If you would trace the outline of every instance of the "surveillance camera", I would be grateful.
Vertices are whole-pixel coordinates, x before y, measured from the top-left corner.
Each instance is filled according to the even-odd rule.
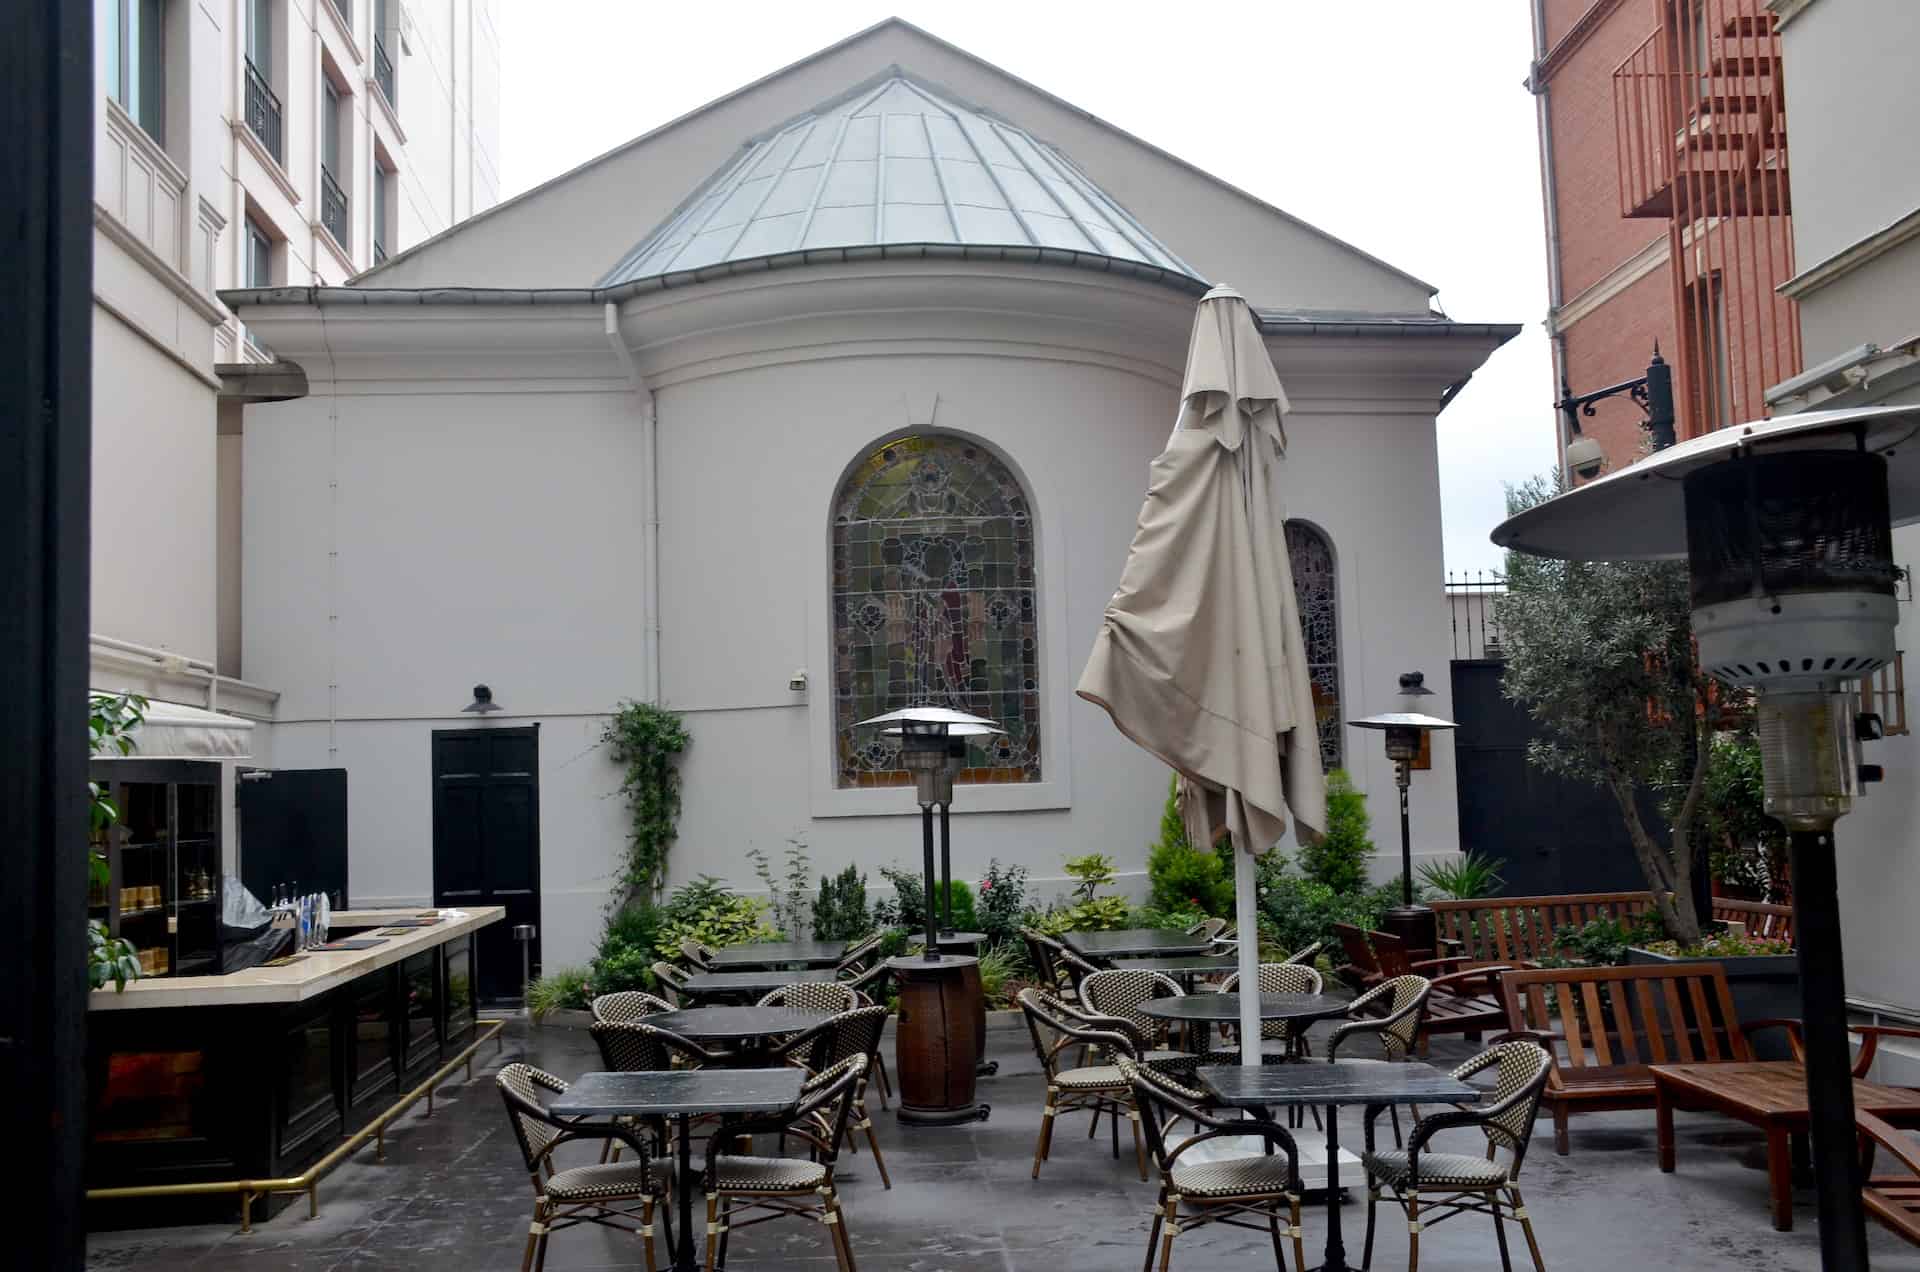
[[[796,669],[790,676],[788,683],[789,690],[795,692],[802,692],[806,690],[808,685],[808,676],[805,669]]]
[[[1571,474],[1585,480],[1598,476],[1604,466],[1605,459],[1599,443],[1592,438],[1581,436],[1570,441],[1565,452],[1566,467]]]

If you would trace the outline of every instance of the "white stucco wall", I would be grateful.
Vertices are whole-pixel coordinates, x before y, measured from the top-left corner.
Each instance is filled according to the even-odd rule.
[[[754,887],[746,852],[805,837],[817,870],[917,860],[915,809],[900,791],[837,792],[827,780],[831,682],[827,621],[829,505],[845,469],[885,437],[925,427],[971,435],[1000,451],[1027,483],[1037,508],[1041,600],[1046,788],[966,788],[954,810],[955,871],[975,878],[991,856],[1025,863],[1048,890],[1068,854],[1112,852],[1136,890],[1165,790],[1165,772],[1071,694],[1130,542],[1149,466],[1172,425],[1190,298],[1081,271],[962,267],[943,279],[888,282],[879,266],[788,272],[633,301],[621,324],[653,389],[659,423],[661,690],[692,731],[674,880],[709,872]],[[272,328],[275,347],[306,364],[315,392],[305,401],[249,408],[245,437],[245,660],[251,674],[283,687],[273,746],[278,765],[350,768],[352,893],[357,904],[423,900],[431,893],[430,731],[475,724],[459,712],[474,681],[487,681],[505,709],[492,723],[541,723],[542,928],[547,966],[585,959],[595,938],[624,819],[616,771],[596,741],[614,701],[645,692],[643,399],[628,387],[593,310],[552,317],[351,308],[329,311],[326,355],[310,316]],[[1433,406],[1441,387],[1485,350],[1409,350],[1406,341],[1297,337],[1273,345],[1297,409],[1287,422],[1286,507],[1332,537],[1340,569],[1345,700],[1354,714],[1395,706],[1398,673],[1422,668],[1448,711]],[[1451,746],[1416,780],[1414,837],[1422,854],[1457,849]],[[1348,751],[1357,782],[1372,794],[1382,847],[1393,851],[1391,769],[1362,737]],[[989,314],[939,290],[984,288],[1001,303]],[[807,692],[786,688],[806,668]]]

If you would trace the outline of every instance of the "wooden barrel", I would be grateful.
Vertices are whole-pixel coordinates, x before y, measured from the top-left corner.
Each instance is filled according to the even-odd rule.
[[[977,958],[944,954],[932,962],[919,955],[889,960],[899,992],[895,1077],[900,1096],[899,1120],[912,1124],[948,1124],[978,1119],[982,1112],[975,1099],[976,1067],[981,1048],[983,1018]]]
[[[969,992],[973,995],[975,1006],[976,1070],[985,1063],[986,1055],[986,1015],[984,990],[977,964],[964,970],[962,974]],[[986,939],[985,933],[968,932],[938,935],[935,942],[942,953],[951,952],[966,954],[976,954]]]

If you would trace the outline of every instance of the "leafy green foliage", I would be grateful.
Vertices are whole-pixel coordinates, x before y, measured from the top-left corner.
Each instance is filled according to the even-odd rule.
[[[1418,871],[1420,880],[1431,891],[1451,899],[1474,899],[1497,895],[1506,882],[1498,870],[1507,863],[1504,858],[1493,858],[1471,850],[1455,860],[1425,863]]]
[[[105,924],[96,920],[88,923],[89,952],[88,969],[90,988],[99,989],[112,979],[117,991],[123,991],[128,981],[140,978],[141,973],[135,948],[129,940],[111,937]]]
[[[1690,839],[1707,768],[1708,744],[1720,708],[1694,658],[1686,566],[1670,562],[1568,562],[1509,552],[1507,563],[1508,593],[1497,602],[1495,614],[1506,652],[1502,692],[1527,710],[1543,731],[1529,746],[1527,761],[1540,769],[1602,786],[1612,795],[1663,919],[1685,942],[1699,939],[1699,927],[1691,908],[1671,899],[1692,896]],[[1635,794],[1649,788],[1668,806],[1671,832],[1663,844],[1642,820]],[[1537,478],[1507,492],[1510,515],[1543,502],[1560,492],[1560,482]]]
[[[1762,766],[1758,741],[1750,730],[1719,734],[1713,740],[1702,798],[1702,828],[1710,847],[1710,870],[1715,881],[1774,900],[1786,900],[1788,835],[1784,826],[1765,813]]]
[[[628,803],[630,819],[626,854],[615,904],[639,897],[657,898],[665,885],[669,852],[675,838],[681,806],[680,777],[676,761],[690,741],[680,714],[653,704],[623,700],[601,735],[614,761],[627,767],[620,788]]]
[[[682,943],[689,938],[717,948],[750,942],[777,939],[780,932],[769,922],[770,908],[763,899],[736,895],[718,879],[705,875],[675,891],[661,909],[661,923],[653,948],[660,959],[677,959]]]
[[[1401,889],[1397,882],[1341,893],[1325,883],[1293,873],[1283,855],[1271,851],[1257,864],[1258,910],[1262,942],[1287,953],[1317,941],[1334,944],[1338,941],[1332,925],[1345,922],[1370,930],[1377,929],[1386,910],[1401,903]]]
[[[1207,915],[1230,915],[1235,901],[1231,865],[1212,850],[1198,851],[1190,844],[1177,798],[1175,778],[1163,809],[1158,840],[1149,850],[1147,862],[1151,906],[1162,911],[1195,910]]]
[[[800,939],[812,923],[809,907],[809,885],[811,877],[811,865],[804,839],[796,837],[787,841],[785,875],[776,881],[770,859],[765,852],[756,846],[749,848],[746,854],[768,893],[774,926],[791,939]]]
[[[1794,952],[1791,942],[1742,937],[1723,932],[1707,935],[1697,942],[1685,945],[1671,940],[1636,943],[1649,951],[1682,958],[1711,958],[1788,955]]]
[[[978,968],[983,994],[990,1009],[1006,1006],[1008,984],[1022,969],[1023,963],[1009,946],[995,945],[987,948],[979,959]]]
[[[865,874],[850,864],[836,877],[822,876],[812,915],[813,937],[818,940],[851,942],[863,939],[874,930],[875,924],[866,899]]]
[[[1151,905],[1131,908],[1124,926],[1128,928],[1151,928],[1169,930],[1185,930],[1207,916],[1197,907],[1185,906],[1173,909],[1164,909]]]
[[[1628,947],[1661,940],[1667,933],[1658,913],[1649,911],[1638,915],[1594,918],[1578,926],[1568,924],[1557,927],[1554,932],[1554,956],[1540,961],[1547,965],[1575,964],[1601,966],[1626,964]]]
[[[1114,883],[1117,878],[1114,859],[1107,854],[1090,853],[1074,858],[1068,858],[1064,863],[1065,872],[1077,881],[1074,892],[1082,900],[1092,900],[1100,888]]]
[[[591,994],[631,990],[651,990],[656,986],[650,968],[664,920],[661,908],[650,900],[640,899],[629,903],[612,916],[598,946],[595,957],[586,974]]]
[[[1305,877],[1338,893],[1349,893],[1361,889],[1366,882],[1368,862],[1375,850],[1369,834],[1370,822],[1365,796],[1354,787],[1350,776],[1344,769],[1335,769],[1328,773],[1326,781],[1326,832],[1316,843],[1302,844],[1298,865]]]
[[[128,756],[136,749],[130,733],[144,721],[149,700],[139,694],[90,694],[89,699],[89,752],[94,756]],[[90,988],[101,988],[110,979],[121,992],[128,981],[141,978],[136,948],[128,940],[112,937],[106,924],[98,921],[88,921],[89,956],[88,963]],[[110,865],[104,849],[108,830],[119,820],[119,811],[102,784],[89,780],[89,834],[88,863],[90,887],[104,894],[110,883]]]
[[[533,981],[527,988],[526,1004],[530,1014],[536,1020],[543,1019],[559,1009],[584,1010],[590,1006],[590,974],[587,968],[574,966],[559,968]]]
[[[976,913],[979,930],[985,934],[991,946],[1007,945],[1017,952],[1024,966],[1024,950],[1018,930],[1023,923],[1028,906],[1026,882],[1029,873],[1024,866],[1003,864],[993,858],[979,885]]]
[[[1124,897],[1107,896],[1075,901],[1049,909],[1044,915],[1035,916],[1034,927],[1045,934],[1055,937],[1063,932],[1082,931],[1118,930],[1128,927],[1133,908]]]

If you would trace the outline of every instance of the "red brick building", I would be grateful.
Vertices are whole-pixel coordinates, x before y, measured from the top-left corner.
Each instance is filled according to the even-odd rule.
[[[1558,379],[1576,396],[1643,375],[1656,345],[1673,370],[1677,434],[1682,438],[1765,414],[1764,391],[1801,370],[1798,327],[1791,304],[1773,290],[1793,274],[1785,115],[1778,36],[1763,0],[1531,0],[1535,55],[1528,84],[1536,97],[1549,251],[1550,327]],[[1622,394],[1577,420],[1581,434],[1598,442],[1609,469],[1633,462],[1645,444],[1641,409]],[[1555,415],[1562,454],[1571,438],[1564,416]]]

